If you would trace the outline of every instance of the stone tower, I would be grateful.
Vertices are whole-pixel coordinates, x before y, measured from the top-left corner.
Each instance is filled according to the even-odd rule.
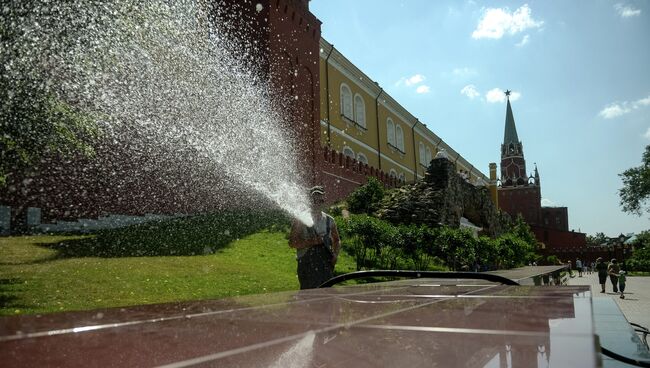
[[[539,174],[535,166],[535,174],[528,175],[526,171],[526,163],[522,143],[518,137],[513,113],[509,97],[511,91],[505,91],[507,100],[504,140],[501,146],[501,184],[498,190],[498,200],[499,208],[508,213],[514,218],[520,213],[529,225],[539,225],[541,218],[541,192]]]

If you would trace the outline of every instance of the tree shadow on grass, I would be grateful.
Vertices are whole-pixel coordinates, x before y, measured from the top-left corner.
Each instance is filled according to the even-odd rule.
[[[29,307],[21,303],[21,300],[18,294],[21,292],[19,285],[23,284],[22,280],[18,278],[0,278],[0,315],[7,314],[13,314],[13,310],[18,309],[25,309]]]
[[[265,229],[274,229],[286,231],[289,225],[289,220],[283,212],[277,211],[249,211],[245,212],[225,211],[220,213],[179,218],[136,225],[125,228],[98,231],[93,237],[71,240],[67,240],[57,243],[39,245],[57,250],[59,258],[92,257],[135,257],[158,256],[186,256],[210,254],[226,246],[235,240]]]

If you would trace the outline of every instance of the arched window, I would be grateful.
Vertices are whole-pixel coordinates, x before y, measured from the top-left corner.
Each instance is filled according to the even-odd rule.
[[[349,119],[353,120],[353,111],[352,94],[350,89],[346,84],[341,84],[340,90],[341,104],[341,114]]]
[[[395,137],[395,125],[392,120],[393,119],[388,118],[387,121],[387,138],[388,144],[393,145],[391,146],[396,146]]]
[[[424,166],[428,166],[428,162],[426,160],[425,146],[424,143],[420,142],[419,145],[419,154],[420,164]]]
[[[400,125],[398,123],[396,126],[395,132],[396,130],[395,138],[396,142],[396,146],[400,151],[404,152],[404,138],[403,131]]]
[[[389,172],[389,177],[392,178],[396,179],[397,177],[397,172],[393,169],[392,168]]]
[[[362,127],[366,127],[365,103],[361,95],[357,94],[354,98],[354,106],[355,122]]]
[[[368,162],[367,157],[362,153],[358,153],[357,155],[357,159],[359,163],[368,165]]]
[[[405,181],[405,175],[404,173],[400,173],[398,179],[401,183],[404,183]]]
[[[429,166],[433,158],[432,156],[432,152],[430,148],[428,146],[426,149],[426,162],[425,166]]]
[[[349,157],[353,159],[357,158],[356,157],[354,151],[349,147],[345,147],[342,152],[343,152],[344,155]]]

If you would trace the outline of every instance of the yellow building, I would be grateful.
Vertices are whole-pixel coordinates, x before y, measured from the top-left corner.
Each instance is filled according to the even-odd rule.
[[[320,42],[320,79],[321,143],[358,161],[381,170],[405,182],[413,182],[422,178],[429,163],[439,151],[444,150],[450,160],[454,162],[459,173],[466,176],[471,183],[486,184],[490,180],[409,112],[330,44],[321,37]]]

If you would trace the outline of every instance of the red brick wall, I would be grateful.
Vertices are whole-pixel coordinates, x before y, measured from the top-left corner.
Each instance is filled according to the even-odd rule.
[[[359,186],[366,183],[369,176],[375,177],[381,181],[386,188],[393,188],[401,184],[394,178],[390,178],[388,174],[369,165],[360,163],[356,160],[344,155],[341,153],[327,147],[322,147],[322,176],[321,184],[325,187],[326,193],[326,202],[329,204],[342,200],[346,197]]]
[[[558,230],[539,226],[530,226],[537,239],[545,244],[547,248],[555,249],[564,248],[581,248],[586,247],[586,234],[584,233]]]
[[[498,200],[499,208],[509,214],[514,218],[519,214],[521,214],[528,225],[536,225],[540,224],[541,208],[541,197],[540,188],[535,186],[527,186],[523,187],[498,188]]]
[[[540,225],[545,227],[560,230],[567,231],[569,230],[568,219],[568,211],[567,207],[543,207],[541,210],[541,221]]]
[[[282,105],[286,107],[290,116],[288,126],[293,133],[294,143],[298,147],[300,164],[307,185],[312,185],[321,181],[320,172],[320,115],[319,60],[320,22],[308,9],[308,2],[304,0],[275,0],[263,2],[269,7],[269,51],[271,87]]]

